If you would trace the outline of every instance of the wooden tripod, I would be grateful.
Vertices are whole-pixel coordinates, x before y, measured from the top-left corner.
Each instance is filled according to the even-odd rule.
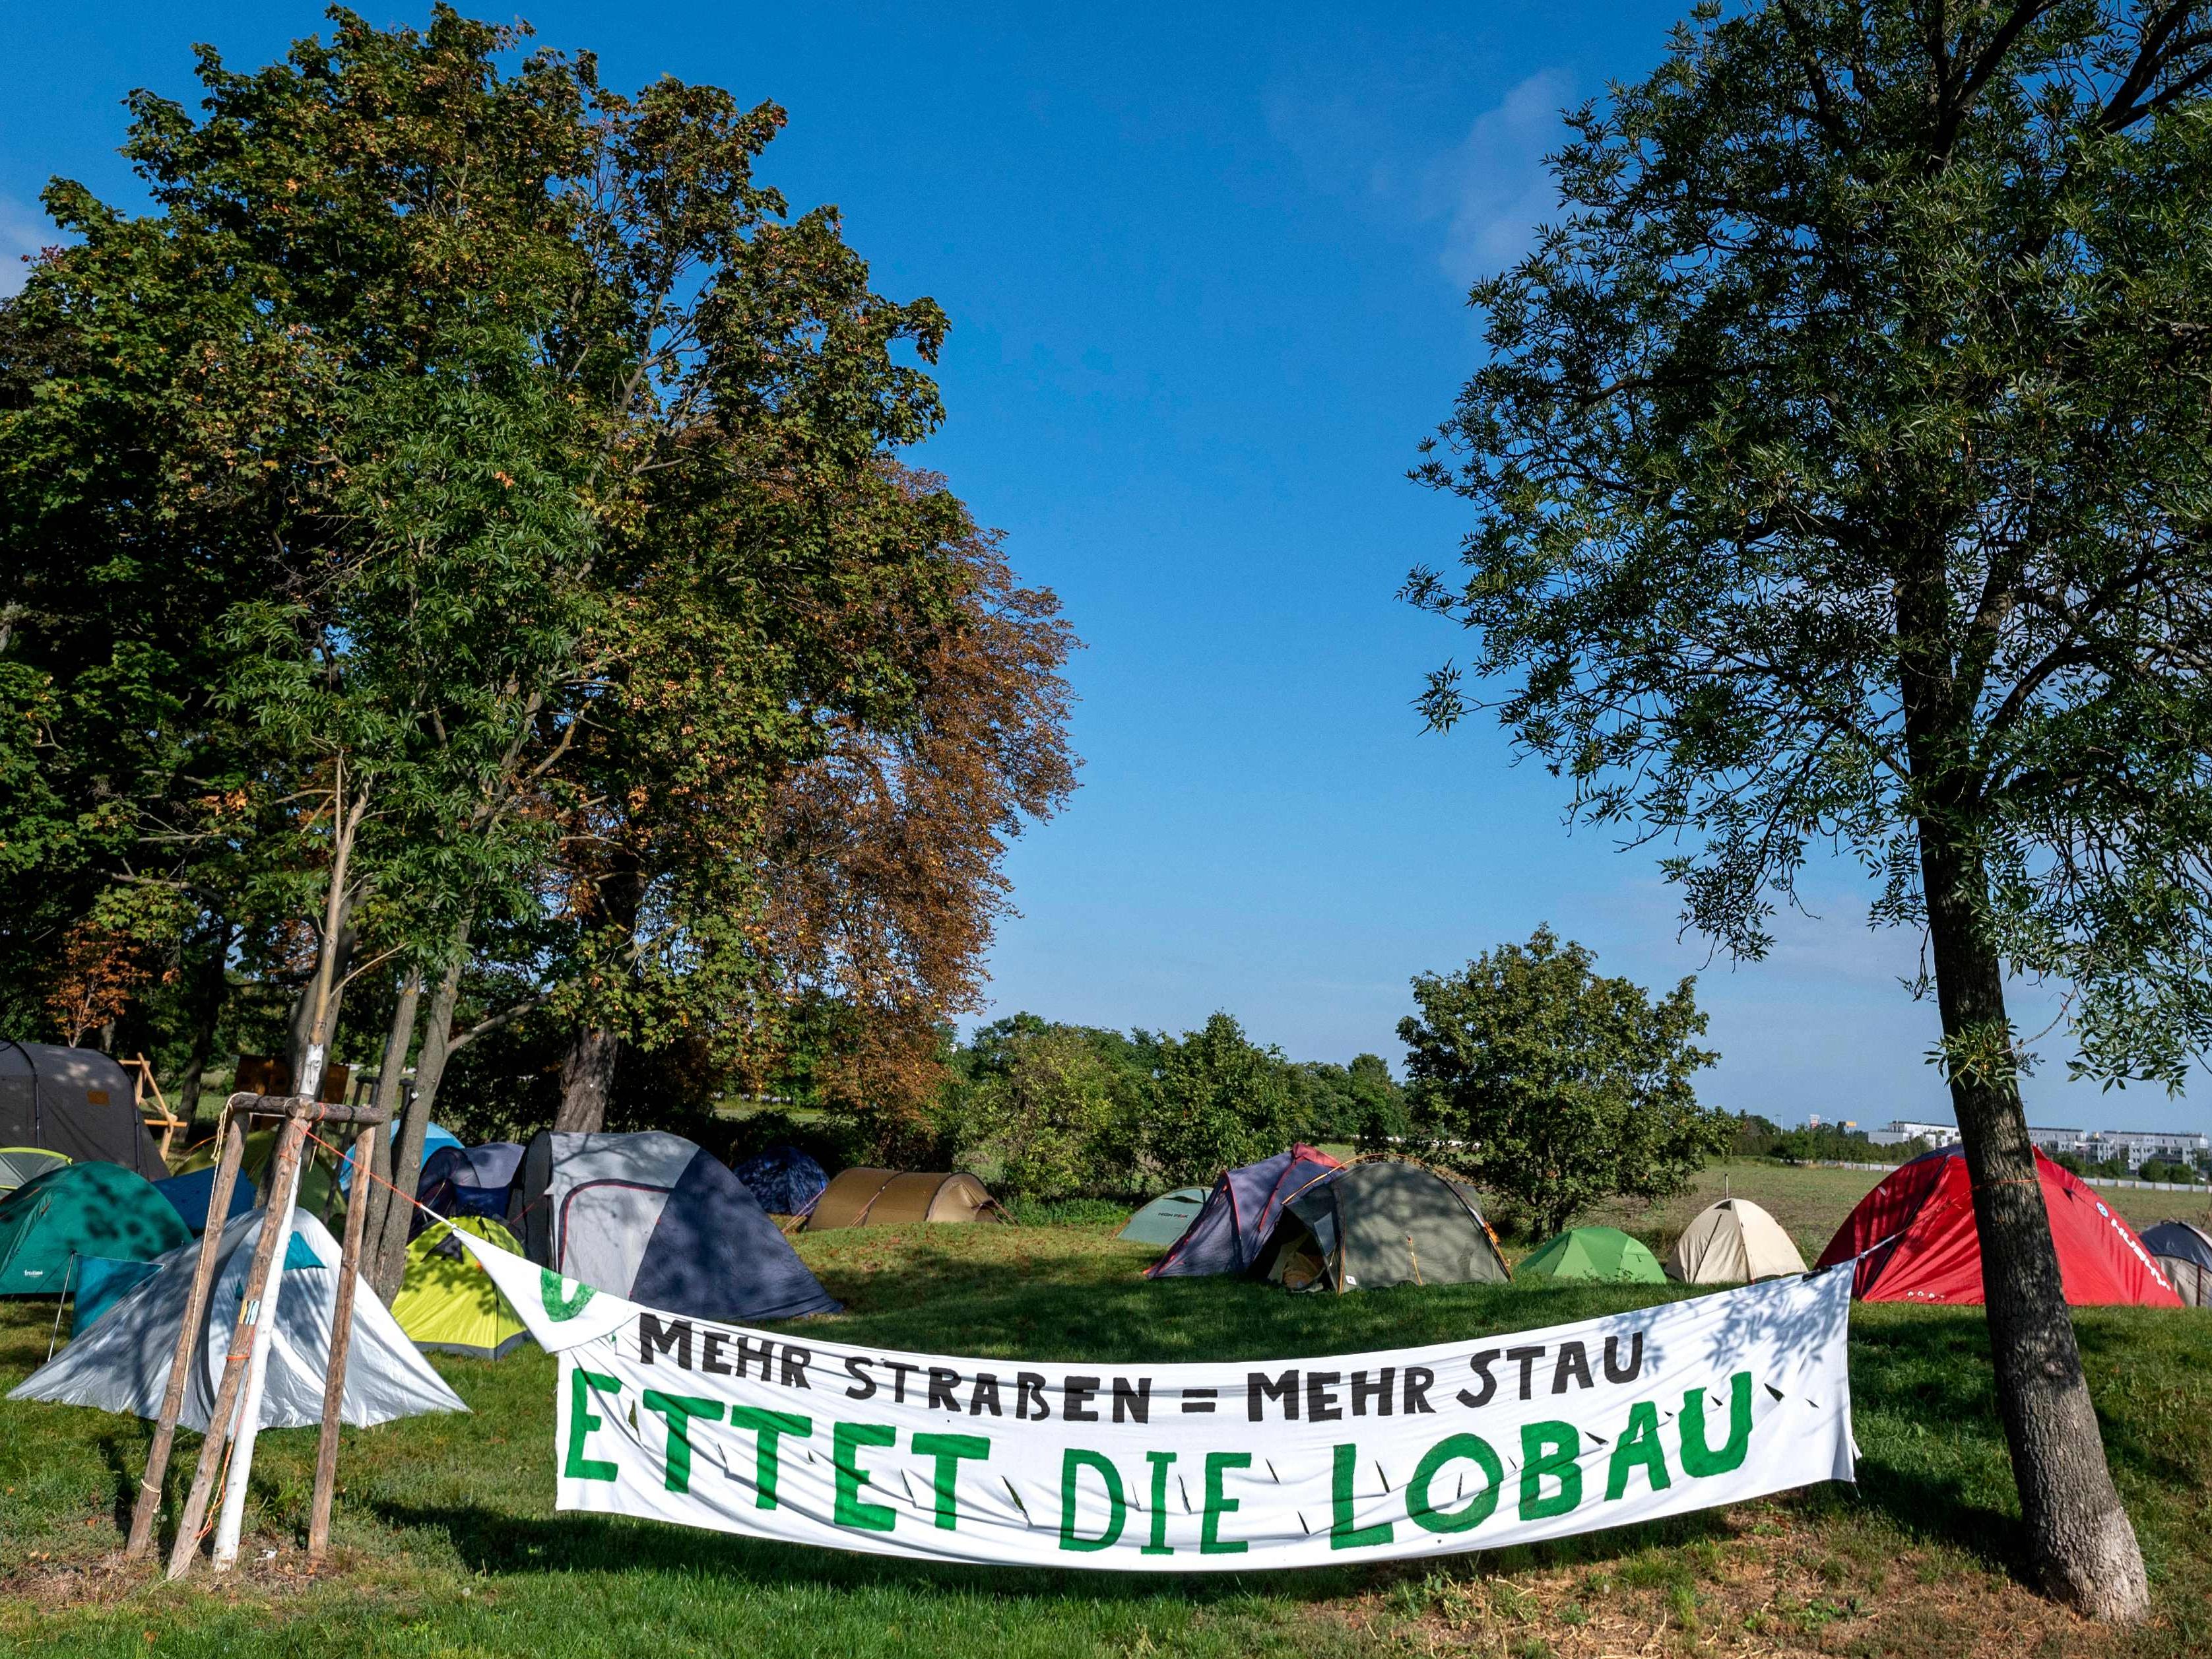
[[[218,1264],[219,1243],[243,1158],[248,1122],[276,1119],[283,1126],[260,1197],[264,1213],[195,1475],[178,1522],[166,1576],[182,1577],[197,1554],[227,1445],[235,1445],[216,1550],[217,1571],[231,1565],[256,1430],[261,1384],[283,1278],[276,1259],[289,1240],[307,1136],[313,1123],[358,1125],[337,1300],[325,1388],[309,1531],[309,1559],[320,1559],[327,1547],[346,1365],[376,1134],[389,1114],[374,1106],[344,1106],[294,1097],[240,1093],[227,1100],[219,1127],[222,1146],[198,1261],[126,1545],[127,1557],[144,1557],[152,1547],[170,1455]]]

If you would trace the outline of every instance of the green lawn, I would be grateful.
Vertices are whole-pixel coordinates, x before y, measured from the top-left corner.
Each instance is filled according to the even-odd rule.
[[[83,1410],[0,1403],[0,1652],[184,1656],[226,1654],[917,1656],[1215,1655],[1664,1652],[2196,1655],[2212,1644],[2212,1314],[2093,1310],[2078,1319],[2113,1462],[2152,1564],[2159,1613],[2151,1626],[2116,1638],[2087,1629],[2025,1591],[2015,1579],[2014,1507],[1978,1316],[1964,1310],[1875,1306],[1856,1312],[1852,1356],[1862,1482],[1640,1528],[1433,1565],[1164,1580],[1025,1570],[957,1570],[754,1543],[647,1523],[556,1516],[552,1510],[552,1361],[533,1352],[500,1363],[438,1362],[475,1412],[349,1434],[342,1463],[336,1571],[313,1580],[301,1558],[313,1431],[273,1432],[260,1442],[252,1569],[220,1590],[160,1586],[112,1563],[118,1527],[143,1457],[146,1425]],[[850,1311],[812,1328],[842,1340],[998,1356],[1133,1361],[1322,1353],[1443,1340],[1583,1317],[1666,1297],[1647,1289],[1427,1287],[1322,1299],[1222,1280],[1141,1281],[1146,1252],[1113,1243],[1105,1227],[872,1230],[801,1239],[801,1249]],[[1872,1175],[1739,1167],[1724,1176],[1816,1247]],[[52,1308],[0,1303],[0,1387],[10,1385],[44,1355]],[[1631,1218],[1657,1242],[1662,1215]],[[188,1436],[172,1485],[190,1476]]]

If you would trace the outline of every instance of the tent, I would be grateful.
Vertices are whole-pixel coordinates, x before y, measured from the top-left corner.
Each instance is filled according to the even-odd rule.
[[[1162,1259],[1146,1270],[1146,1278],[1242,1273],[1250,1267],[1273,1231],[1284,1204],[1312,1181],[1341,1166],[1336,1158],[1300,1142],[1284,1153],[1227,1171],[1218,1179],[1200,1212]]]
[[[735,1165],[732,1173],[747,1187],[764,1210],[774,1215],[802,1215],[807,1213],[829,1185],[829,1177],[819,1163],[805,1152],[786,1144],[770,1146]]]
[[[810,1232],[844,1228],[921,1223],[963,1223],[1011,1219],[977,1176],[963,1172],[901,1172],[870,1167],[856,1167],[844,1170],[827,1184],[809,1214],[804,1230]]]
[[[72,1162],[66,1155],[39,1147],[0,1147],[0,1195],[14,1190],[38,1176]]]
[[[1658,1261],[1648,1248],[1626,1233],[1611,1227],[1592,1226],[1567,1230],[1539,1247],[1519,1267],[1518,1277],[1540,1279],[1662,1284],[1666,1278]]]
[[[1807,1271],[1800,1252],[1786,1231],[1763,1208],[1747,1200],[1734,1200],[1732,1196],[1713,1203],[1696,1216],[1671,1247],[1663,1267],[1668,1279],[1698,1285],[1744,1285],[1760,1279],[1800,1274]]]
[[[158,1270],[11,1392],[8,1398],[87,1406],[152,1419],[159,1411],[202,1245],[190,1241],[161,1257]],[[298,1212],[282,1279],[260,1419],[262,1428],[304,1426],[319,1422],[338,1281],[339,1246],[315,1218]],[[415,1349],[369,1286],[357,1281],[342,1411],[345,1424],[364,1426],[426,1413],[468,1409]],[[179,1419],[185,1425],[204,1433],[226,1361],[254,1249],[268,1212],[258,1210],[228,1222],[217,1237],[218,1265]]]
[[[430,1158],[438,1152],[447,1147],[459,1149],[463,1146],[459,1138],[440,1125],[430,1123],[426,1128],[422,1151],[422,1169],[427,1170]],[[337,1160],[337,1188],[341,1193],[349,1193],[353,1173],[353,1163],[349,1135],[348,1148]]]
[[[417,1202],[424,1208],[413,1211],[410,1225],[417,1235],[432,1222],[424,1209],[443,1217],[474,1216],[500,1220],[507,1212],[508,1192],[523,1158],[524,1148],[516,1142],[493,1142],[475,1147],[442,1146],[424,1158],[417,1188]]]
[[[1472,1190],[1413,1163],[1377,1159],[1327,1173],[1287,1200],[1271,1237],[1251,1270],[1291,1289],[1361,1290],[1398,1285],[1505,1281],[1511,1276],[1477,1207]]]
[[[548,1132],[529,1143],[510,1194],[507,1228],[520,1239],[529,1259],[584,1284],[663,1310],[732,1323],[775,1320],[839,1310],[775,1224],[731,1170],[689,1140],[667,1133],[573,1134]]]
[[[2140,1241],[2151,1253],[2157,1266],[2186,1305],[2196,1307],[2212,1307],[2212,1235],[2188,1223],[2166,1220],[2142,1233]]]
[[[72,1265],[71,1337],[82,1333],[126,1296],[132,1288],[159,1272],[158,1263],[94,1256],[78,1256]]]
[[[1865,1300],[1978,1304],[1983,1301],[1982,1265],[1968,1169],[1962,1151],[1948,1146],[1906,1162],[1880,1182],[1853,1210],[1815,1264],[1823,1268],[1856,1259],[1853,1295]],[[2181,1304],[2128,1224],[2088,1187],[2039,1151],[2034,1164],[2060,1267],[2065,1298],[2070,1305],[2124,1304],[2172,1307]]]
[[[48,1150],[79,1161],[114,1163],[149,1178],[167,1174],[157,1141],[139,1117],[132,1081],[117,1060],[96,1050],[22,1043],[0,1038],[0,1146]]]
[[[1152,1245],[1169,1245],[1180,1238],[1202,1206],[1208,1194],[1205,1188],[1182,1188],[1158,1196],[1135,1212],[1116,1236],[1120,1240]]]
[[[213,1165],[155,1182],[152,1185],[173,1205],[188,1229],[196,1234],[205,1231],[216,1170]],[[252,1209],[258,1194],[254,1182],[241,1171],[234,1182],[226,1220]]]
[[[336,1156],[312,1140],[306,1145],[297,1189],[296,1209],[323,1219],[341,1208],[334,1172]],[[251,1132],[245,1138],[238,1185],[258,1185],[264,1182],[282,1131],[275,1127]],[[217,1164],[221,1141],[212,1138],[191,1150],[178,1168],[178,1175],[192,1175],[212,1170]],[[332,1130],[326,1125],[316,1132],[325,1143],[336,1141]]]
[[[432,1223],[408,1248],[404,1280],[390,1311],[400,1328],[419,1348],[495,1360],[528,1340],[523,1323],[477,1261],[451,1235],[461,1230],[518,1255],[521,1246],[501,1223],[471,1213]]]
[[[0,1199],[0,1294],[61,1294],[70,1282],[70,1258],[82,1255],[150,1261],[191,1237],[172,1206],[143,1178],[112,1163],[75,1163],[49,1171]]]

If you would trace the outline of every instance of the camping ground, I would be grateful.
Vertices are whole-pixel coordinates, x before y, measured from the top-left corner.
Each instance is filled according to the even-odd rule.
[[[1411,1566],[1154,1580],[1082,1572],[960,1570],[759,1544],[647,1523],[557,1515],[550,1510],[553,1362],[532,1350],[496,1363],[436,1358],[474,1414],[415,1419],[346,1436],[332,1571],[313,1578],[301,1556],[313,1431],[274,1431],[261,1441],[246,1571],[219,1589],[153,1586],[111,1560],[147,1438],[147,1425],[87,1411],[0,1402],[0,1650],[60,1655],[210,1654],[939,1656],[1499,1654],[1736,1653],[2182,1656],[2212,1649],[2212,1313],[2088,1309],[2075,1316],[2116,1475],[2141,1535],[2157,1600],[2153,1622],[2123,1632],[2087,1626],[2025,1589],[2006,1551],[2015,1496],[1993,1404],[1980,1310],[1876,1305],[1855,1310],[1851,1352],[1862,1481],[1652,1525]],[[1553,1323],[1680,1295],[1680,1289],[1464,1285],[1305,1298],[1226,1279],[1143,1282],[1149,1250],[1115,1243],[1107,1225],[894,1228],[801,1237],[801,1252],[849,1311],[815,1328],[854,1340],[1010,1357],[1181,1360],[1348,1352]],[[1640,1215],[1604,1215],[1657,1246],[1723,1186],[1775,1212],[1811,1256],[1875,1174],[1737,1164],[1709,1170],[1697,1194]],[[0,1386],[10,1386],[43,1358],[52,1326],[51,1303],[0,1303]],[[2204,1209],[2201,1197],[2127,1189],[2106,1194],[2136,1223]],[[172,1480],[188,1480],[195,1443],[187,1436]]]

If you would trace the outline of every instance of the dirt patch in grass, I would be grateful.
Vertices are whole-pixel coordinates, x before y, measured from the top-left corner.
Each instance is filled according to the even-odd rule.
[[[2155,1623],[2122,1635],[2078,1619],[1970,1556],[1939,1549],[1909,1548],[1800,1514],[1785,1500],[1743,1505],[1698,1519],[1699,1538],[1603,1551],[1599,1539],[1502,1551],[1389,1579],[1348,1605],[1317,1613],[1410,1653],[1460,1653],[1487,1659],[1606,1659],[1620,1655],[1900,1656],[1900,1659],[2024,1659],[2158,1650],[2163,1632]]]

